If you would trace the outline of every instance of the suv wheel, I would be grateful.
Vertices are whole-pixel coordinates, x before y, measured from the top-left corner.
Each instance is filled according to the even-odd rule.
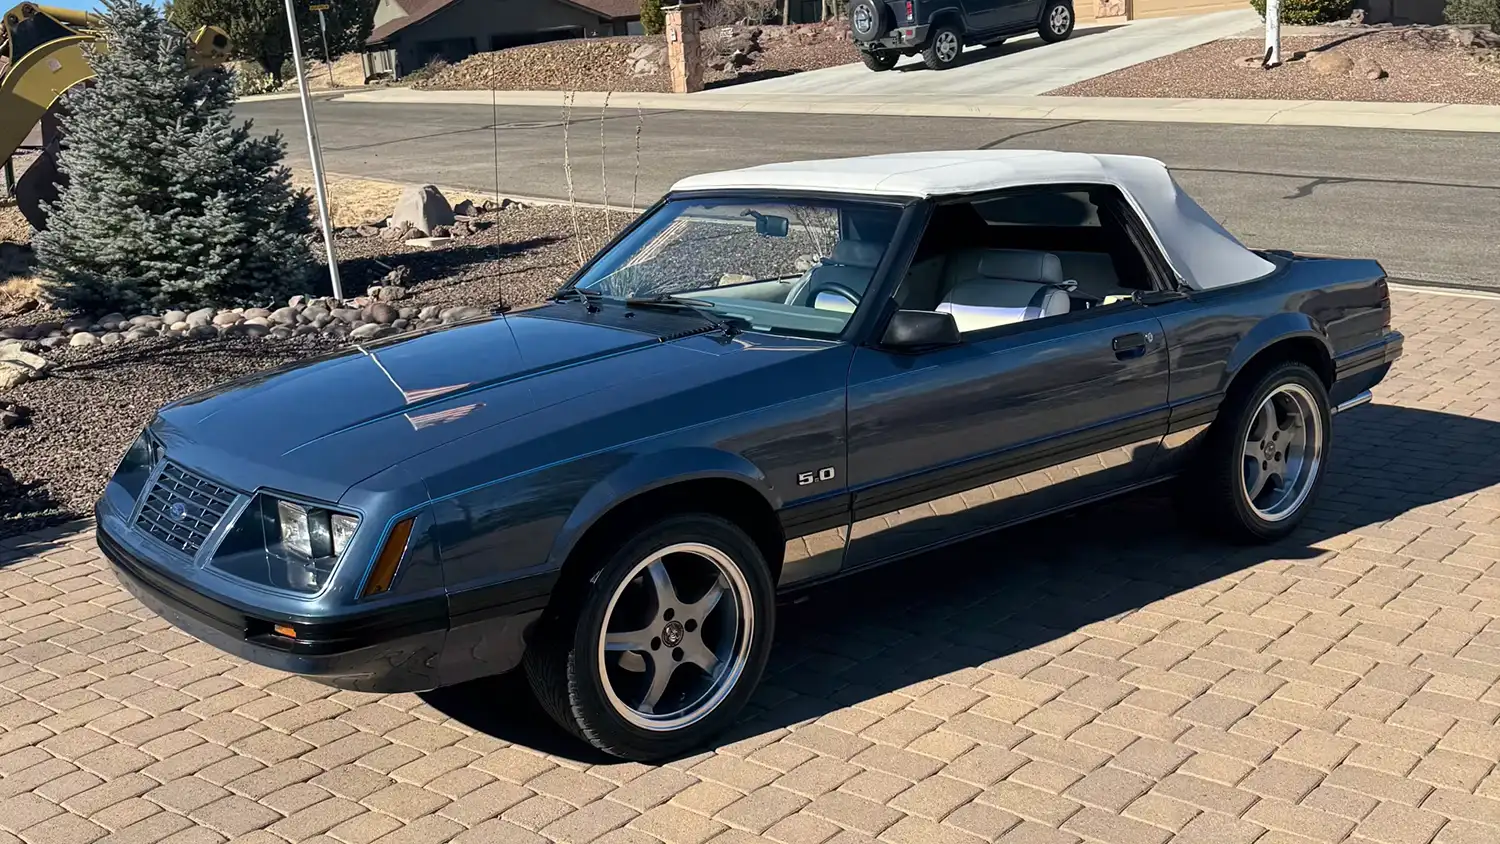
[[[963,51],[963,34],[957,27],[950,24],[942,24],[934,30],[927,46],[922,52],[924,64],[932,70],[940,70],[949,68],[956,64]]]
[[[646,527],[621,542],[589,579],[556,596],[525,655],[526,672],[539,703],[560,725],[607,753],[634,761],[648,762],[673,757],[704,743],[731,725],[759,683],[771,647],[774,623],[774,586],[767,564],[755,543],[738,527],[718,516],[684,513]]]
[[[883,0],[852,0],[848,7],[851,31],[855,41],[865,43],[876,41],[893,28],[890,10]]]
[[[893,69],[896,65],[900,55],[893,52],[862,52],[861,57],[864,63],[870,70],[879,72]]]
[[[1053,0],[1045,7],[1039,29],[1039,35],[1043,41],[1053,43],[1065,40],[1072,34],[1075,24],[1075,16],[1070,0]]]

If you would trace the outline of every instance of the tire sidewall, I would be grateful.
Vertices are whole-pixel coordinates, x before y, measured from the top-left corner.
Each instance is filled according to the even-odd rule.
[[[1235,519],[1247,534],[1263,540],[1279,539],[1292,532],[1314,504],[1327,473],[1332,443],[1332,416],[1327,388],[1312,369],[1301,363],[1283,363],[1273,368],[1259,379],[1256,384],[1237,404],[1232,426],[1225,429],[1228,440],[1221,444],[1219,471],[1227,473],[1233,495],[1230,504]],[[1243,491],[1243,448],[1257,411],[1272,392],[1289,383],[1295,383],[1307,389],[1314,398],[1320,415],[1322,438],[1320,463],[1307,495],[1296,511],[1280,521],[1265,520],[1252,508]]]
[[[571,648],[569,682],[574,712],[585,731],[601,735],[615,754],[641,760],[672,756],[697,746],[730,726],[758,685],[766,667],[774,634],[775,596],[768,566],[756,545],[742,530],[722,518],[708,515],[687,515],[668,518],[639,532],[612,556],[587,583]],[[636,563],[662,548],[684,542],[700,542],[725,552],[744,574],[754,606],[755,620],[747,663],[734,688],[711,713],[695,723],[674,732],[655,732],[633,725],[617,712],[603,691],[599,665],[598,638],[602,633],[610,598]]]
[[[946,69],[957,65],[962,58],[965,44],[965,37],[962,29],[951,23],[944,23],[935,27],[931,34],[929,44],[924,54],[924,61],[931,67],[935,69]],[[946,61],[941,60],[938,50],[938,40],[944,32],[951,33],[957,41],[957,49],[952,60]]]

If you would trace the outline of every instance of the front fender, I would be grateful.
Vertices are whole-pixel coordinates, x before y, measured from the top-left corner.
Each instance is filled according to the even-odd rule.
[[[742,482],[756,490],[774,511],[783,503],[762,471],[741,455],[706,447],[685,447],[640,455],[621,466],[590,488],[580,500],[556,536],[549,558],[550,566],[560,567],[586,532],[612,510],[626,501],[675,483],[695,480],[722,479]]]
[[[1310,339],[1316,341],[1328,359],[1332,360],[1332,345],[1326,330],[1305,313],[1295,311],[1278,313],[1263,320],[1242,336],[1231,352],[1218,387],[1221,393],[1227,391],[1231,382],[1256,355],[1278,342],[1294,339]]]

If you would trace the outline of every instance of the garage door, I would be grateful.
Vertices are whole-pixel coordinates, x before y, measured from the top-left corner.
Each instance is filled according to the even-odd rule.
[[[1250,4],[1245,0],[1133,0],[1131,18],[1137,19],[1189,15],[1211,12],[1247,8]]]

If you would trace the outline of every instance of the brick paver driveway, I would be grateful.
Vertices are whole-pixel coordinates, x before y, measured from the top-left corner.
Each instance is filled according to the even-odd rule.
[[[1422,294],[1398,295],[1398,324],[1408,332],[1407,355],[1376,402],[1337,421],[1336,457],[1318,509],[1295,539],[1270,548],[1227,548],[1188,535],[1159,497],[1142,496],[1035,525],[824,591],[784,610],[773,670],[743,727],[719,748],[660,768],[594,758],[546,724],[513,677],[425,696],[349,694],[241,663],[172,630],[119,590],[85,531],[29,538],[0,545],[0,830],[0,838],[50,844],[96,841],[650,841],[923,842],[994,840],[1025,842],[1342,842],[1497,844],[1500,828],[1500,302]]]

